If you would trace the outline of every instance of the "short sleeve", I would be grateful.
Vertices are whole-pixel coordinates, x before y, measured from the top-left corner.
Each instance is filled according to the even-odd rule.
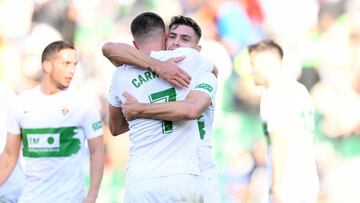
[[[209,95],[213,104],[215,104],[215,100],[217,88],[217,79],[214,74],[210,72],[206,72],[200,76],[194,89],[194,90],[203,92]]]
[[[0,85],[0,88],[2,92],[0,93],[1,97],[0,104],[1,102],[0,111],[0,131],[0,153],[2,153],[4,149],[6,141],[7,131],[7,126],[8,126],[5,122],[8,116],[9,108],[9,107],[13,102],[14,97],[15,99],[15,94],[10,88],[8,89],[2,88]],[[16,132],[19,132],[19,130],[16,130]],[[18,129],[19,129],[19,127],[15,128]],[[20,133],[15,133],[18,134]]]
[[[119,83],[118,81],[120,80],[119,75],[119,70],[116,70],[113,74],[113,75],[110,88],[108,93],[107,95],[107,99],[110,104],[111,105],[115,107],[121,107],[122,105],[121,98],[120,100],[120,95],[119,95],[121,91],[120,91],[119,87]],[[117,67],[120,68],[125,68],[123,67]]]
[[[21,111],[21,107],[18,105],[19,101],[17,100],[13,100],[12,104],[11,102],[10,104],[6,114],[5,121],[6,131],[13,134],[21,134],[20,123],[19,123]]]
[[[113,86],[111,86],[109,92],[107,96],[107,99],[110,104],[115,107],[121,107],[122,105],[122,103],[119,97],[115,92]]]
[[[95,138],[103,134],[102,122],[101,119],[100,115],[99,110],[93,98],[92,100],[88,101],[85,103],[83,111],[84,111],[84,115],[82,119],[82,127],[84,131],[86,139],[90,139]]]

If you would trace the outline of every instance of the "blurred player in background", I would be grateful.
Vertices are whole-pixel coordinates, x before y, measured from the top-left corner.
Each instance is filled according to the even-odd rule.
[[[319,180],[316,167],[314,149],[313,143],[314,139],[314,115],[315,111],[311,96],[305,87],[294,79],[287,76],[282,69],[283,50],[278,44],[271,40],[265,40],[249,46],[248,49],[252,66],[252,72],[255,83],[266,88],[261,98],[260,109],[260,115],[263,122],[264,132],[268,140],[268,165],[270,169],[270,201],[274,203],[316,203],[319,189]]]

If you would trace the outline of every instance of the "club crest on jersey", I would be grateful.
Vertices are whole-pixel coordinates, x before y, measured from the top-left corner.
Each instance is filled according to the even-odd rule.
[[[66,107],[63,107],[65,108],[61,108],[63,109],[61,110],[64,116],[65,115],[69,112],[69,109]]]

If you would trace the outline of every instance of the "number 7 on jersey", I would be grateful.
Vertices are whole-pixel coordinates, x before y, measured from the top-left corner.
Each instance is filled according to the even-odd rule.
[[[155,103],[160,101],[167,102],[172,101],[176,101],[176,92],[174,87],[161,91],[153,93],[148,96],[149,98],[150,103]],[[167,134],[172,132],[173,130],[173,125],[172,121],[168,121],[164,120],[163,122],[162,120],[162,130],[163,134]]]

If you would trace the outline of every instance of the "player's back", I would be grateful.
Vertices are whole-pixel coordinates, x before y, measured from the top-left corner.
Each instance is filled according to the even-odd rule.
[[[197,154],[198,139],[199,135],[198,128],[196,120],[175,122],[147,119],[137,119],[129,122],[129,134],[131,145],[129,156],[127,179],[128,183],[145,178],[187,173],[192,174],[199,174],[199,166]],[[196,51],[191,49],[181,49],[168,52],[159,52],[153,53],[153,56],[161,60],[185,54],[186,58],[178,64],[193,77],[192,82],[189,88],[183,89],[176,88],[161,79],[153,72],[141,70],[131,66],[127,66],[117,69],[114,75],[112,87],[112,91],[117,93],[122,103],[126,102],[121,95],[123,91],[128,91],[141,102],[146,103],[153,103],[184,100],[195,84],[198,76],[202,73],[212,70],[213,65],[208,61],[200,57]],[[113,84],[116,80],[118,83]]]

